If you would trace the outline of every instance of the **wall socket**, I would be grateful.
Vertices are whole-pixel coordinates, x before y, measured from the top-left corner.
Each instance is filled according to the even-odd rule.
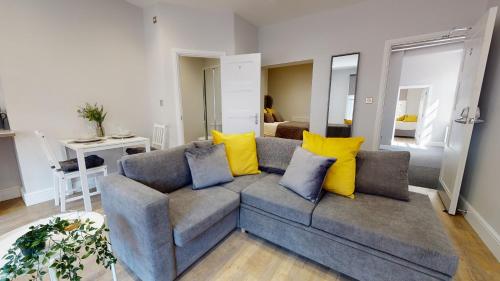
[[[368,104],[373,104],[373,97],[369,97],[365,98],[365,103]]]
[[[153,19],[153,24],[156,24],[157,22],[157,16],[154,16]]]

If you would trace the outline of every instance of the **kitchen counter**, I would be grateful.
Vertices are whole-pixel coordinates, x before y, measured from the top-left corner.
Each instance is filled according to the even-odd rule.
[[[0,128],[0,138],[5,137],[13,137],[15,136],[15,132],[11,130],[1,130]]]

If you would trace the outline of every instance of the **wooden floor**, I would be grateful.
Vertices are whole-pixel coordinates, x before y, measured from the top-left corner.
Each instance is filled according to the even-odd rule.
[[[274,245],[250,234],[244,234],[239,231],[235,231],[180,277],[179,280],[298,280],[332,280],[343,281],[351,279],[327,268]],[[460,257],[459,268],[454,280],[467,281],[489,281],[500,280],[500,264],[482,242],[462,216],[449,216],[442,211],[442,206],[434,191],[426,190],[420,190],[430,195],[437,213],[447,230]],[[34,220],[58,213],[58,209],[53,206],[52,202],[26,207],[21,199],[14,199],[0,203],[0,235],[12,229]],[[91,261],[87,261],[84,273],[84,280],[111,280],[111,273],[95,265]],[[135,276],[119,263],[117,264],[118,281],[138,280]],[[93,206],[95,211],[102,212],[99,198],[93,198]],[[68,209],[82,209],[82,204],[79,202],[69,203]]]

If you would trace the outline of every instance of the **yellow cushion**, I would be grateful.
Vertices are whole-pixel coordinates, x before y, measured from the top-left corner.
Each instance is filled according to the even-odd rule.
[[[311,152],[323,156],[337,158],[336,162],[332,165],[328,171],[322,187],[327,191],[352,198],[354,198],[356,167],[356,156],[361,146],[364,141],[364,137],[340,138],[326,138],[316,134],[305,131],[303,133],[303,142],[302,147]]]
[[[418,119],[417,115],[405,115],[405,117],[403,121],[404,122],[417,122],[417,117]]]
[[[348,125],[352,125],[352,120],[346,119],[344,119],[344,124]]]
[[[276,113],[275,112],[275,110],[271,108],[266,108],[267,113],[272,114]]]
[[[268,113],[268,111],[265,107],[264,109],[264,113]]]
[[[395,120],[398,121],[404,121],[404,120],[406,116],[407,115],[403,115],[399,117]]]
[[[212,133],[214,144],[224,143],[229,164],[231,171],[234,176],[238,176],[252,174],[259,174],[258,163],[256,147],[255,134],[254,132],[239,134],[224,134],[218,131],[212,130]]]

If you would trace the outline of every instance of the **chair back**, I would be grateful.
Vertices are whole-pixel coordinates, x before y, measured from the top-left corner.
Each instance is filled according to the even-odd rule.
[[[55,155],[51,149],[49,144],[45,136],[42,132],[38,131],[35,131],[35,133],[39,139],[41,143],[42,149],[48,160],[50,167],[54,169],[59,170],[61,169],[61,167],[55,156]]]
[[[166,144],[166,125],[157,124],[153,124],[153,133],[151,145],[153,147],[161,150],[165,148]]]

